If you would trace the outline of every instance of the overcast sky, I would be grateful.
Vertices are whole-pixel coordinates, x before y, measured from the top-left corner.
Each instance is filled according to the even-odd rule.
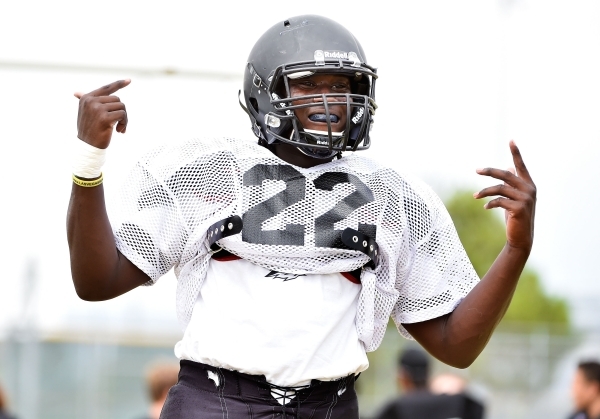
[[[0,260],[4,269],[0,282],[0,330],[19,318],[24,294],[26,262],[36,260],[39,283],[31,308],[39,323],[46,329],[85,327],[89,318],[102,318],[105,326],[123,325],[123,318],[162,322],[166,330],[174,323],[174,279],[170,276],[151,289],[138,290],[108,303],[79,302],[71,285],[64,219],[71,185],[69,152],[76,137],[77,100],[71,95],[76,91],[88,91],[119,78],[132,77],[132,84],[118,94],[127,105],[130,122],[126,135],[115,135],[105,172],[108,205],[114,205],[117,190],[139,153],[163,142],[206,136],[251,137],[248,120],[236,102],[244,64],[253,43],[268,27],[292,15],[321,13],[347,26],[363,44],[369,63],[379,68],[377,99],[379,108],[373,133],[373,146],[366,154],[399,170],[417,173],[444,197],[456,186],[475,190],[491,182],[477,177],[475,168],[485,166],[510,167],[509,138],[516,140],[539,190],[535,245],[529,265],[540,273],[547,290],[575,301],[583,296],[600,300],[600,283],[595,263],[600,253],[600,224],[595,213],[600,206],[598,169],[600,158],[600,2],[592,0],[556,1],[540,0],[396,1],[392,11],[387,1],[304,2],[154,2],[33,1],[3,2],[0,8],[0,76],[2,81],[0,115],[2,204]],[[159,74],[164,68],[176,73],[170,77]]]

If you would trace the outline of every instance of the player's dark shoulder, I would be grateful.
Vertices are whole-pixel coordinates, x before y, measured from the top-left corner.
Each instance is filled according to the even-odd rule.
[[[415,175],[381,163],[374,159],[364,156],[359,153],[355,153],[342,159],[350,169],[371,179],[370,183],[382,189],[387,193],[395,196],[410,195],[414,195],[416,199],[423,196],[422,200],[430,194],[431,190],[426,184]]]
[[[239,172],[238,165],[240,159],[265,157],[269,155],[269,151],[250,140],[221,137],[215,138],[197,138],[167,143],[152,149],[141,156],[136,166],[142,172],[175,190],[180,186],[187,188],[190,182],[211,183],[217,184],[221,181],[230,181],[232,176]]]
[[[200,158],[208,158],[220,155],[226,155],[232,158],[247,156],[256,156],[269,154],[268,150],[258,145],[255,141],[248,139],[244,139],[224,137],[207,137],[203,138],[195,138],[166,142],[143,153],[139,159],[139,163],[150,166],[160,166],[177,164],[182,165]]]
[[[161,207],[180,207],[185,203],[200,202],[226,206],[236,199],[236,186],[239,182],[239,156],[250,156],[260,154],[262,148],[253,141],[228,138],[194,138],[161,145],[143,154],[131,173],[130,183],[136,181],[137,205],[138,210]],[[190,205],[190,216],[195,213],[191,208],[198,208]]]
[[[394,225],[398,228],[408,231],[409,242],[414,245],[419,242],[430,233],[434,224],[440,215],[444,217],[445,207],[432,188],[416,176],[391,167],[379,164],[373,160],[361,157],[360,159],[353,159],[352,166],[371,171],[369,184],[378,198],[384,201],[384,217],[387,225]]]

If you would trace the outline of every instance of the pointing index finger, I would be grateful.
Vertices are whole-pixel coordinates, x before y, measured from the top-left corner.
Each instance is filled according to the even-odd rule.
[[[526,167],[519,149],[513,140],[509,141],[509,145],[515,166],[517,176],[529,182],[533,182],[527,168]]]
[[[131,80],[129,79],[125,79],[123,80],[119,80],[109,84],[101,87],[89,93],[87,93],[91,96],[106,96],[110,95],[123,88],[130,84]]]

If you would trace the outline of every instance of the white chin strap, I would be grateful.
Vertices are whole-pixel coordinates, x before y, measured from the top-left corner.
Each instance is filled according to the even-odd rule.
[[[328,137],[328,135],[329,135],[327,131],[314,130],[308,129],[305,128],[304,131],[311,134]],[[333,138],[334,137],[342,137],[344,134],[344,132],[333,132],[333,130],[331,134]]]

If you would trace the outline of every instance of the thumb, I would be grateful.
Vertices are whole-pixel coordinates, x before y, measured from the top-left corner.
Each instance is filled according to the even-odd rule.
[[[74,95],[77,99],[80,99],[83,95],[83,93],[79,92],[75,92]]]

